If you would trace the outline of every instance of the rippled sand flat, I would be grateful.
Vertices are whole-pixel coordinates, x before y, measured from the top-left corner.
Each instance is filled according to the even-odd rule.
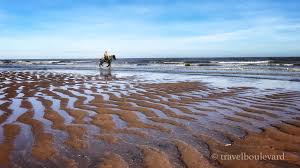
[[[206,167],[296,167],[300,165],[300,92],[281,89],[260,89],[252,87],[214,87],[208,84],[195,81],[177,82],[166,83],[146,81],[133,76],[119,78],[108,75],[84,75],[48,72],[8,72],[0,72],[0,167],[94,167],[105,168],[147,167],[151,168],[164,167],[187,167],[191,168]],[[264,160],[225,160],[215,156],[240,154],[242,152],[249,154],[285,154],[285,159],[276,161]]]

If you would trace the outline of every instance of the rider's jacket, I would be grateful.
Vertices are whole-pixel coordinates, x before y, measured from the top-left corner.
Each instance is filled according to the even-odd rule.
[[[106,51],[104,54],[104,60],[108,60],[109,56],[109,55]]]

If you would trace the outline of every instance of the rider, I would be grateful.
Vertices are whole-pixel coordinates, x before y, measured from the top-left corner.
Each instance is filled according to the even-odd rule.
[[[105,51],[104,54],[104,61],[108,61],[109,57],[108,51]]]

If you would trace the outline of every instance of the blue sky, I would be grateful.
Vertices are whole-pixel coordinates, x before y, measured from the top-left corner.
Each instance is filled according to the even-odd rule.
[[[175,0],[170,1],[144,0],[105,0],[101,1],[91,0],[25,0],[0,0],[0,59],[21,58],[92,58],[101,57],[105,49],[122,57],[198,57],[225,56],[300,56],[300,0],[295,0],[191,0],[187,1]]]

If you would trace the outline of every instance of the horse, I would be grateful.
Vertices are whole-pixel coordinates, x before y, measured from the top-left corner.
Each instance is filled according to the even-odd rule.
[[[102,67],[104,62],[105,62],[109,65],[106,66],[109,67],[111,66],[111,62],[114,60],[116,60],[116,56],[115,55],[111,55],[107,57],[109,58],[105,60],[104,59],[100,59],[99,62],[99,67]]]

